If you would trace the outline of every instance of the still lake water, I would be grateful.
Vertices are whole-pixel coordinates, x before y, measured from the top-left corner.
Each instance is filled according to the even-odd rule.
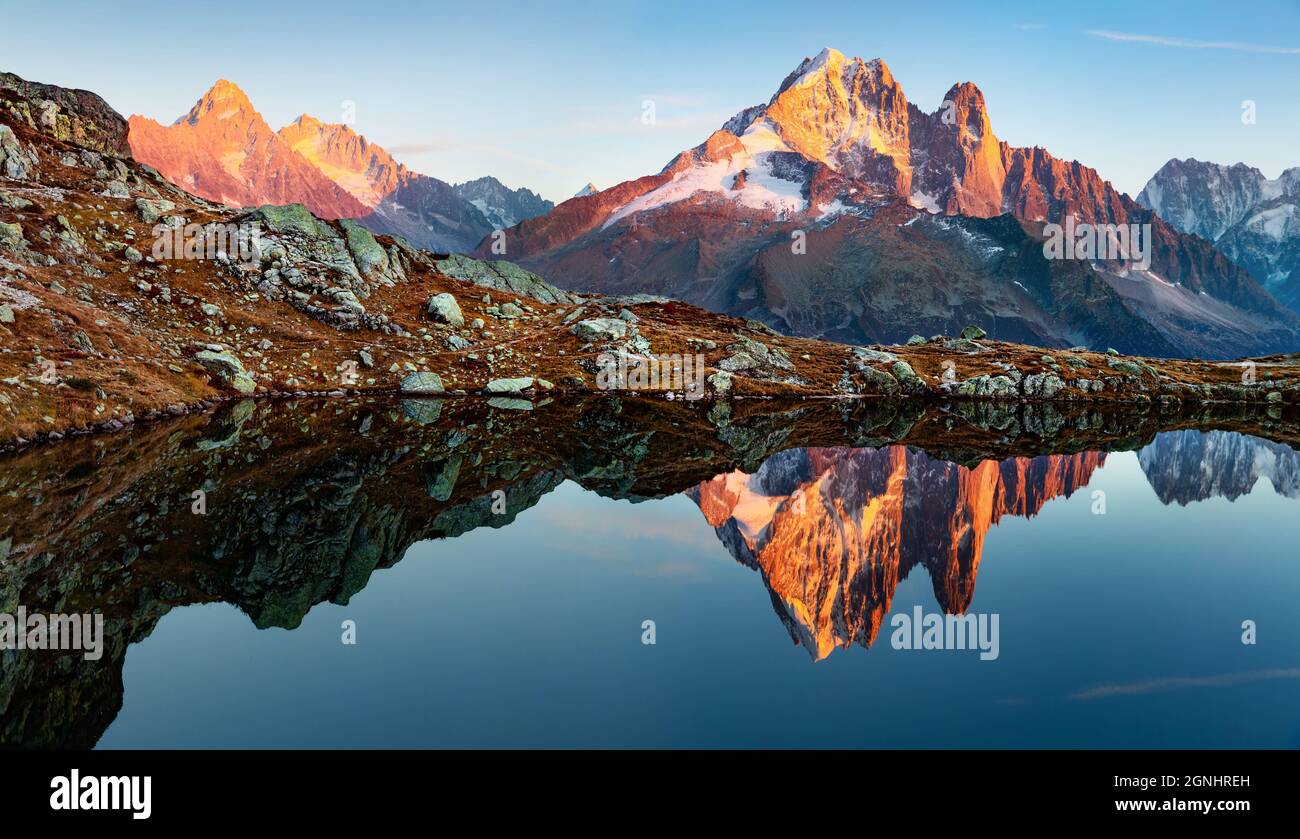
[[[33,452],[0,465],[0,608],[106,614],[109,651],[96,663],[34,651],[0,653],[0,745],[14,747],[804,746],[981,747],[1300,747],[1300,454],[1285,444],[1229,431],[1149,429],[1082,415],[1035,439],[1043,417],[986,418],[962,427],[962,412],[868,408],[867,419],[831,406],[745,415],[620,403],[502,412],[487,406],[260,405],[244,402],[221,415]],[[893,618],[921,612],[997,616],[997,658],[982,661],[977,649],[895,649]],[[1084,428],[1115,446],[1083,445],[1069,429]],[[193,487],[208,493],[204,515],[189,509]],[[356,644],[342,644],[344,621],[355,622]],[[889,438],[908,444],[824,444]],[[1256,643],[1243,643],[1244,621],[1253,622]]]
[[[204,604],[173,610],[125,658],[123,708],[104,734],[99,747],[311,746],[1300,746],[1300,555],[1300,499],[1275,491],[1269,477],[1257,477],[1243,497],[1161,501],[1142,461],[1167,493],[1205,483],[1204,470],[1274,457],[1275,445],[1246,446],[1223,461],[1160,460],[1162,438],[1146,450],[1107,455],[1072,496],[1051,498],[1030,518],[1009,513],[987,528],[969,612],[1000,615],[999,657],[983,662],[975,651],[894,650],[887,620],[871,647],[834,645],[820,660],[792,641],[758,570],[738,563],[687,495],[640,503],[602,498],[568,480],[506,527],[416,543],[397,566],[377,572],[348,605],[318,604],[295,630],[257,629],[230,604]],[[927,568],[916,564],[894,590],[888,614],[941,610]],[[357,645],[340,643],[343,620],[356,621]],[[1244,620],[1256,621],[1258,644],[1242,644]],[[642,621],[655,621],[655,645],[642,644]],[[1174,432],[1183,444],[1202,445],[1197,432]],[[1105,492],[1105,515],[1095,515],[1096,490]]]

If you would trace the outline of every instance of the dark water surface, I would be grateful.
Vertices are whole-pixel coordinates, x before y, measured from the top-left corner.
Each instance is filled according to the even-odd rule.
[[[33,650],[0,652],[0,745],[13,747],[330,746],[1300,746],[1300,462],[1292,426],[1281,417],[1062,414],[1054,408],[819,404],[722,408],[607,401],[506,410],[476,402],[236,404],[217,414],[110,438],[86,439],[0,461],[0,611],[101,612],[108,621],[103,659]],[[920,614],[996,617],[995,649],[896,649],[896,620]],[[191,511],[194,490],[204,491],[206,514]],[[344,621],[354,621],[356,644],[342,643]],[[1243,621],[1253,621],[1256,643],[1243,643]]]

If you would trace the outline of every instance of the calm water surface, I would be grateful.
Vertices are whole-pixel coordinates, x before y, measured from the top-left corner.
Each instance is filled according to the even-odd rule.
[[[747,471],[732,468],[657,499],[611,497],[583,487],[577,471],[533,483],[520,500],[529,469],[468,454],[449,480],[446,459],[424,469],[421,501],[458,492],[483,469],[505,474],[513,508],[507,519],[395,548],[398,561],[335,587],[313,590],[309,572],[298,575],[297,614],[193,593],[217,572],[167,566],[147,583],[149,554],[134,560],[120,667],[120,699],[103,668],[72,676],[86,738],[100,747],[551,746],[1299,746],[1300,742],[1300,455],[1285,445],[1230,432],[1162,432],[1136,451],[1094,451],[953,463],[913,447],[803,447],[772,452]],[[977,650],[895,650],[891,618],[922,612],[998,616],[998,657],[982,661]],[[46,688],[68,694],[67,678],[12,670],[9,696],[10,740],[66,736],[69,720],[17,723]],[[299,527],[294,557],[340,550],[328,521],[317,532]],[[234,590],[247,593],[286,567],[278,556],[238,575]],[[153,599],[171,604],[132,630]],[[223,469],[248,473],[250,461],[232,454]],[[356,644],[341,643],[344,621],[355,621]],[[472,492],[488,504],[490,482],[481,477]],[[1244,621],[1254,621],[1257,644],[1243,644]],[[655,644],[644,644],[643,622],[654,621]],[[241,563],[239,556],[220,556],[212,568]],[[166,535],[172,551],[184,536],[175,527]],[[331,509],[357,506],[346,493]]]

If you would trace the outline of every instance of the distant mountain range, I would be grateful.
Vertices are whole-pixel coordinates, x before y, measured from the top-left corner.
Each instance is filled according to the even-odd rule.
[[[1153,176],[1136,200],[1152,210],[1177,230],[1197,235],[1211,242],[1237,264],[1251,273],[1283,304],[1300,313],[1300,211],[1300,167],[1289,168],[1275,180],[1268,179],[1257,169],[1241,163],[1229,166],[1189,159],[1170,160]]]
[[[327,124],[305,113],[277,132],[272,130],[239,86],[221,79],[188,112],[169,127],[142,116],[131,116],[129,140],[133,157],[158,169],[167,179],[198,196],[232,206],[301,203],[323,218],[352,218],[374,231],[402,236],[416,246],[443,251],[468,251],[488,234],[549,211],[554,205],[528,189],[510,189],[491,176],[455,185],[413,171],[394,160],[388,152],[343,124]]]
[[[926,113],[910,103],[883,60],[864,61],[827,49],[797,66],[767,103],[743,109],[695,148],[679,153],[662,171],[565,201],[546,215],[524,221],[507,232],[504,256],[481,244],[477,254],[510,258],[574,290],[660,293],[726,312],[754,317],[791,333],[859,343],[901,341],[912,333],[955,332],[974,322],[998,337],[1049,345],[1110,345],[1130,353],[1222,357],[1294,349],[1300,342],[1300,318],[1277,302],[1250,274],[1202,239],[1179,231],[1113,187],[1088,166],[1055,158],[1042,148],[1015,148],[995,137],[981,90],[968,82],[954,85],[937,111]],[[1152,248],[1149,269],[1118,261],[1048,260],[1042,254],[1043,225],[1071,218],[1082,223],[1150,225]]]
[[[565,288],[581,291],[657,294],[760,320],[790,334],[854,343],[899,343],[914,335],[953,334],[974,323],[996,338],[1054,347],[1082,345],[1148,356],[1226,358],[1294,350],[1300,343],[1300,291],[1289,279],[1300,250],[1293,235],[1297,171],[1270,182],[1254,170],[1172,161],[1134,202],[1087,166],[1055,158],[1042,148],[1013,147],[995,136],[982,92],[969,81],[953,85],[932,114],[911,104],[884,61],[855,59],[828,48],[798,64],[767,103],[742,109],[699,145],[676,155],[662,171],[601,190],[591,183],[557,207],[527,189],[512,190],[490,177],[455,185],[410,170],[350,128],[304,116],[273,132],[239,88],[221,80],[171,127],[137,116],[129,122],[133,155],[194,194],[237,206],[300,202],[325,218],[354,218],[373,231],[400,236],[421,247],[517,261]],[[1044,255],[1045,225],[1147,225],[1149,260],[1057,259]]]

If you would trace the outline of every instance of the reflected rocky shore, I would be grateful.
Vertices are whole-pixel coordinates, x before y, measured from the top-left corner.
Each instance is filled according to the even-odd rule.
[[[214,413],[30,450],[0,461],[0,612],[101,613],[105,620],[105,655],[91,662],[74,653],[0,651],[0,747],[93,747],[122,705],[122,666],[128,646],[145,638],[172,607],[226,601],[246,613],[256,626],[294,628],[318,602],[346,603],[378,569],[394,565],[419,540],[452,538],[480,527],[503,527],[567,479],[603,496],[639,500],[688,492],[736,559],[761,571],[782,621],[816,659],[843,645],[872,643],[896,585],[916,564],[926,567],[942,608],[962,612],[972,597],[984,533],[1002,515],[1032,516],[1048,501],[1081,488],[1109,451],[1136,450],[1162,500],[1236,492],[1255,475],[1293,486],[1300,422],[1279,411],[1233,406],[1161,411],[1160,405],[1108,410],[1032,403],[923,405],[904,401],[837,401],[698,403],[608,398],[532,405],[466,399],[445,401],[327,400],[233,402]]]

